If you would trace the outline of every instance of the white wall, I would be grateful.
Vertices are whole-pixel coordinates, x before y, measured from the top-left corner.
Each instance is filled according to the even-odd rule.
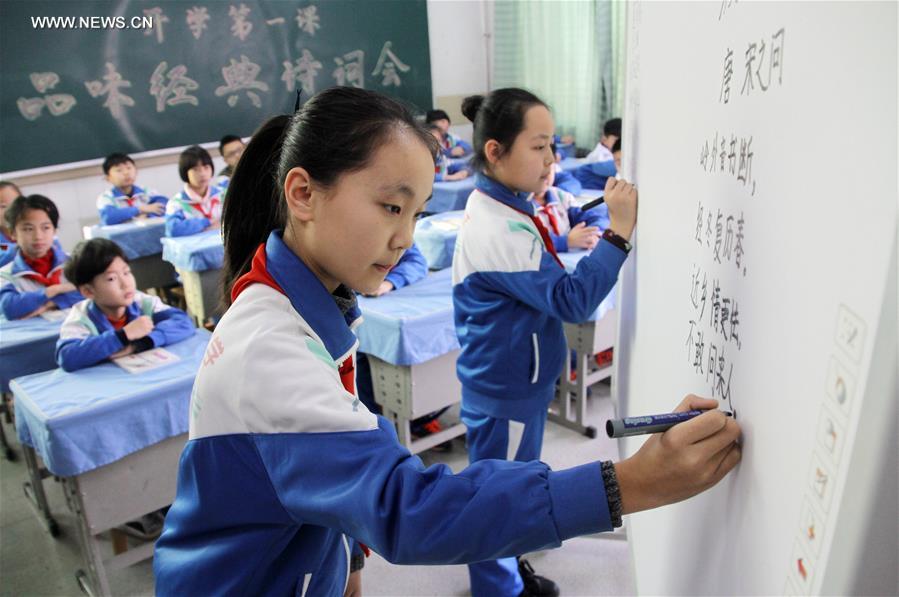
[[[471,140],[471,126],[459,111],[460,100],[467,95],[487,92],[489,85],[488,71],[487,31],[492,12],[492,3],[487,0],[427,0],[434,106],[447,110],[453,118],[452,132],[466,139]],[[62,172],[36,174],[24,177],[12,177],[25,194],[38,193],[48,196],[57,203],[61,214],[59,237],[65,249],[70,250],[82,237],[81,226],[97,224],[98,220],[95,202],[97,196],[107,188],[99,163],[86,166],[82,163]],[[177,174],[177,159],[182,147],[168,152],[153,152],[168,154],[147,159],[136,158],[139,170],[138,185],[155,189],[170,197],[183,186]],[[217,155],[217,143],[207,147],[214,158],[216,173],[225,165]]]

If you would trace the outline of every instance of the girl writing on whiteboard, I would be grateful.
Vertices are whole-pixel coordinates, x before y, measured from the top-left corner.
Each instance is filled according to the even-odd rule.
[[[359,595],[363,544],[392,562],[431,564],[469,563],[557,545],[568,537],[610,529],[618,515],[683,499],[715,484],[736,462],[739,452],[720,453],[737,438],[737,429],[709,412],[649,441],[635,456],[614,465],[596,462],[557,472],[539,462],[481,461],[454,475],[446,465],[426,466],[399,444],[392,423],[369,412],[355,397],[353,363],[358,342],[351,331],[360,321],[353,290],[372,294],[411,243],[415,221],[431,193],[436,143],[401,104],[382,95],[361,89],[334,87],[314,96],[295,115],[271,118],[253,136],[232,179],[223,219],[226,283],[232,303],[216,328],[192,393],[189,438],[179,465],[177,494],[156,547],[154,570],[158,595],[256,594],[275,595]],[[716,402],[689,397],[680,408],[712,408]]]

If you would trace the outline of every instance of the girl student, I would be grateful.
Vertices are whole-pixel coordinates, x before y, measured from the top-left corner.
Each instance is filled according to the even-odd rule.
[[[392,423],[369,412],[354,396],[353,361],[358,343],[351,330],[360,322],[353,290],[372,294],[412,241],[415,220],[431,193],[436,147],[432,138],[397,101],[367,90],[335,86],[314,96],[296,114],[269,119],[253,136],[233,177],[223,219],[226,283],[232,303],[215,330],[192,392],[189,439],[180,460],[177,494],[156,547],[154,567],[157,594],[361,595],[361,543],[395,563],[458,564],[505,556],[559,544],[566,538],[612,528],[611,513],[626,513],[678,501],[714,485],[735,463],[740,452],[729,449],[739,430],[718,413],[705,414],[649,440],[635,456],[605,469],[598,461],[558,472],[539,462],[482,461],[455,475],[444,465],[425,466],[398,443]],[[688,397],[679,408],[714,408],[715,401]]]
[[[220,227],[224,189],[213,182],[213,164],[211,156],[204,148],[195,145],[185,149],[180,156],[178,168],[179,176],[184,183],[183,189],[172,197],[165,206],[166,235],[170,237],[187,236]]]
[[[468,200],[453,259],[454,318],[461,348],[456,367],[462,387],[461,418],[466,425],[469,456],[471,464],[507,458],[510,419],[525,424],[515,461],[535,461],[540,455],[547,412],[567,352],[562,322],[584,322],[612,288],[629,249],[628,241],[636,221],[637,190],[625,181],[611,179],[604,190],[610,223],[593,251],[581,260],[573,274],[567,274],[556,254],[556,248],[529,198],[545,189],[553,171],[555,155],[551,147],[555,125],[548,107],[538,97],[522,89],[509,88],[492,91],[487,97],[473,95],[463,102],[462,111],[474,124],[474,154],[472,165],[476,173],[476,187]],[[530,565],[513,557],[469,565],[473,595],[559,594],[555,582],[534,573]],[[721,434],[712,444],[722,450],[714,456],[723,474],[738,462],[740,452],[734,441],[739,427],[725,423],[721,412],[701,415]],[[620,487],[627,474],[618,466],[603,464],[607,489],[614,470]],[[621,488],[626,503],[628,489]],[[617,519],[614,503],[611,518]]]

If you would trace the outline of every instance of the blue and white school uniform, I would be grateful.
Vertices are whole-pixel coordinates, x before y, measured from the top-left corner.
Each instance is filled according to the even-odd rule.
[[[613,160],[599,162],[589,163],[583,164],[572,171],[573,176],[580,181],[584,188],[603,190],[608,179],[617,175],[617,169]]]
[[[185,185],[182,191],[173,196],[166,206],[165,216],[166,235],[170,237],[186,236],[201,232],[211,225],[221,221],[224,191],[221,187],[214,185],[209,185],[205,197],[201,197]]]
[[[442,148],[442,153],[448,157],[462,157],[460,156],[452,156],[452,150],[456,147],[462,147],[464,151],[463,156],[472,153],[473,149],[471,145],[463,139],[448,132],[444,134]]]
[[[583,189],[581,182],[575,178],[571,172],[564,170],[558,163],[554,165],[555,174],[554,179],[554,187],[559,188],[568,192],[575,196],[580,195]]]
[[[602,144],[602,142],[598,142],[596,146],[585,158],[585,163],[602,162],[613,160],[614,156],[609,148]]]
[[[450,160],[447,156],[442,153],[439,153],[435,165],[435,175],[434,182],[441,182],[445,181],[447,176],[458,172],[462,170],[466,169],[466,164]]]
[[[465,563],[559,545],[567,537],[611,528],[599,462],[555,473],[542,463],[480,462],[455,475],[444,464],[428,467],[399,444],[392,423],[369,412],[352,393],[353,360],[358,342],[351,330],[361,322],[352,291],[341,286],[332,295],[284,243],[279,232],[273,232],[254,256],[251,272],[236,282],[233,303],[216,328],[194,386],[191,403],[189,439],[179,465],[177,494],[156,547],[154,566],[157,593],[162,596],[224,594],[342,596],[347,583],[350,557],[360,541],[392,563],[423,564]],[[484,521],[503,519],[504,525],[489,528]]]
[[[56,347],[56,360],[58,365],[67,371],[74,371],[100,363],[126,347],[127,343],[94,301],[86,299],[73,306],[62,325]],[[146,348],[160,347],[175,343],[192,336],[196,332],[193,323],[186,313],[163,303],[159,298],[137,291],[134,300],[125,310],[126,324],[141,316],[148,316],[153,320],[154,328],[149,334]]]
[[[15,257],[17,250],[17,246],[14,240],[0,229],[0,267],[1,267],[12,261]]]
[[[536,216],[528,194],[515,192],[483,174],[477,174],[476,188],[469,197],[454,253],[452,274],[455,326],[461,347],[456,370],[462,386],[462,420],[466,425],[470,463],[490,459],[506,459],[510,419],[525,423],[524,433],[515,460],[527,461],[539,458],[546,415],[567,352],[562,322],[585,322],[614,285],[626,253],[603,241],[579,262],[573,274],[566,273],[540,220]],[[517,595],[523,587],[514,557],[469,565],[473,595]],[[594,504],[602,500],[604,492],[591,499]]]
[[[584,223],[587,226],[596,226],[602,231],[609,227],[609,221],[608,208],[604,203],[592,209],[585,211],[575,204],[573,195],[561,189],[552,187],[547,190],[545,199],[546,203],[543,207],[532,199],[537,216],[547,230],[556,252],[567,252],[569,249],[567,237],[572,228],[580,223]]]
[[[39,280],[43,278],[26,263],[21,250],[17,250],[13,259],[0,269],[0,311],[8,321],[23,318],[51,300],[61,310],[69,308],[84,298],[77,290],[55,295],[52,299],[47,297],[46,292],[47,284]],[[56,240],[53,245],[53,262],[48,277],[55,277],[58,281],[52,283],[67,283],[62,270],[68,257]]]
[[[417,246],[413,243],[387,275],[385,279],[393,284],[395,290],[415,283],[427,277],[428,265],[426,259]],[[374,412],[381,413],[380,408],[374,400],[373,386],[370,365],[366,354],[360,352],[356,363],[357,381],[357,394],[365,406]]]
[[[133,184],[131,196],[127,195],[118,188],[114,186],[98,196],[97,201],[97,208],[99,213],[101,225],[114,225],[129,221],[140,214],[140,206],[158,203],[166,206],[168,199],[154,190],[148,190]],[[160,217],[151,213],[150,217]]]

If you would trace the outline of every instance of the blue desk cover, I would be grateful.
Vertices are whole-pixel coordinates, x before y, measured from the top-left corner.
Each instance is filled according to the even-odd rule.
[[[430,269],[437,270],[451,266],[456,239],[464,216],[464,211],[447,211],[424,218],[417,223],[414,235],[414,240],[428,262]]]
[[[156,255],[162,252],[161,240],[165,232],[164,218],[160,217],[144,220],[139,223],[131,222],[107,226],[93,226],[90,230],[90,238],[105,238],[113,241],[121,247],[126,256],[130,260],[152,255]]]
[[[21,442],[34,448],[40,454],[51,474],[62,476],[73,476],[101,467],[163,440],[187,432],[189,404],[193,383],[203,357],[210,334],[201,328],[193,337],[164,348],[182,358],[178,362],[139,374],[129,373],[112,363],[106,363],[69,374],[60,369],[17,378],[10,385],[15,396],[16,428]]]
[[[223,263],[224,253],[223,242],[220,230],[211,230],[194,235],[179,237],[163,237],[162,242],[162,258],[170,263],[178,270],[198,272],[221,269]]]
[[[576,148],[574,143],[558,143],[556,146],[556,150],[560,155],[562,159],[575,158]]]
[[[419,364],[460,348],[454,328],[451,272],[449,268],[430,274],[423,280],[377,298],[359,297],[359,303],[363,316],[363,322],[356,332],[360,342],[359,350],[377,357],[392,364],[401,366]]]
[[[425,206],[425,211],[433,213],[439,213],[447,211],[460,210],[464,210],[466,204],[469,196],[475,187],[475,177],[469,177],[460,181],[440,182],[434,183],[433,188],[433,194],[430,200]]]
[[[474,156],[474,154],[472,153],[466,156],[454,158],[447,158],[448,164],[451,168],[454,167],[466,168],[467,166]],[[470,172],[471,172],[471,168],[468,168]]]
[[[39,316],[22,320],[0,320],[0,391],[9,391],[9,382],[16,377],[53,369],[57,367],[54,357],[56,342],[59,336],[62,321],[47,321]]]
[[[561,168],[565,171],[570,171],[575,169],[586,162],[582,159],[570,157],[562,159],[559,164]]]

